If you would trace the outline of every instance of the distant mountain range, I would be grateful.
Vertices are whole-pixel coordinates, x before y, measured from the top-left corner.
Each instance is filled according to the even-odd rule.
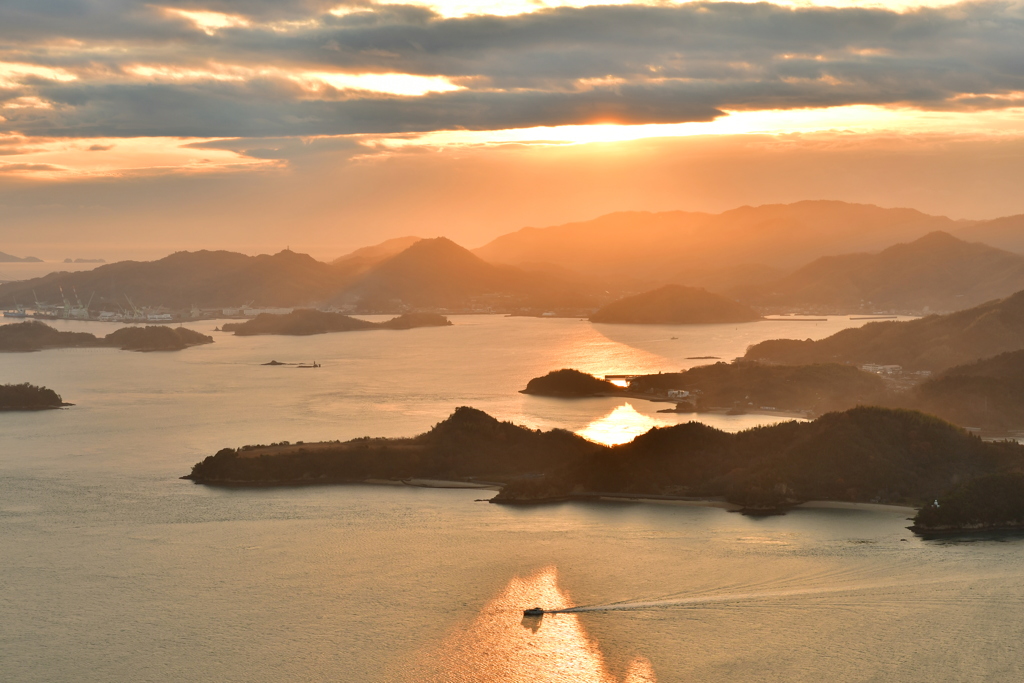
[[[909,209],[891,209],[833,201],[806,201],[793,204],[738,208],[718,215],[682,212],[647,213],[639,212],[614,213],[591,221],[544,228],[525,228],[498,238],[473,252],[487,261],[514,265],[551,264],[586,274],[602,272],[610,278],[709,286],[708,280],[723,280],[718,286],[745,284],[751,277],[778,276],[777,269],[790,270],[827,255],[881,250],[897,242],[910,241],[937,230],[954,231],[961,226],[950,218],[931,216]],[[731,276],[723,278],[723,271],[732,271]],[[758,266],[752,274],[750,265]]]
[[[561,268],[611,287],[623,287],[638,291],[669,283],[697,286],[722,294],[745,294],[744,300],[752,303],[766,298],[750,294],[768,285],[781,294],[765,303],[801,303],[798,283],[814,273],[804,273],[791,282],[779,282],[790,272],[823,257],[875,253],[899,243],[910,243],[935,232],[943,232],[969,242],[978,242],[1024,255],[1024,215],[985,221],[958,221],[945,217],[928,215],[912,209],[893,209],[834,201],[805,201],[792,204],[743,207],[717,214],[682,212],[627,212],[611,214],[589,221],[544,228],[526,228],[500,237],[473,252],[487,261],[522,266]],[[879,298],[874,304],[893,303],[903,308],[951,310],[979,303],[969,292],[951,291],[919,304],[907,304],[880,289],[876,292],[862,284],[827,283],[838,299],[811,298],[810,303],[843,306]],[[937,239],[919,246],[922,251],[931,249],[934,266],[923,264],[908,275],[908,286],[927,289],[927,283],[910,282],[915,278],[938,280],[947,264],[941,252],[955,252],[948,242],[943,248]],[[978,296],[991,284],[991,299],[1017,290],[997,287],[992,277],[986,286],[977,288]],[[966,253],[951,258],[967,257],[976,265],[994,254]],[[968,294],[964,302],[956,301],[957,294]],[[843,267],[849,270],[857,265],[852,261]],[[957,277],[968,278],[967,269]]]
[[[336,306],[352,312],[400,313],[410,310],[541,312],[551,310],[585,315],[611,300],[671,284],[700,287],[759,308],[761,312],[799,311],[828,313],[893,311],[916,313],[964,309],[1024,289],[1024,251],[1024,215],[986,221],[956,221],[907,209],[891,209],[833,201],[806,201],[793,204],[743,207],[716,215],[690,212],[615,213],[591,221],[544,228],[526,228],[503,236],[472,252],[444,238],[400,237],[357,250],[328,264],[288,250],[272,255],[249,256],[225,251],[180,252],[154,262],[122,261],[79,273],[53,273],[43,278],[0,285],[0,307],[38,300],[55,304],[78,296],[83,302],[95,295],[94,306],[125,306],[127,294],[137,306],[174,308]]]
[[[418,240],[396,254],[390,253],[401,244],[375,250],[361,250],[330,265],[288,250],[272,255],[249,256],[227,251],[179,252],[153,262],[124,261],[81,272],[57,272],[44,277],[0,285],[0,306],[11,306],[17,301],[61,302],[63,298],[93,299],[92,308],[134,305],[176,309],[237,307],[243,304],[258,307],[284,307],[334,305],[356,312],[402,312],[413,309],[491,310],[508,311],[591,306],[591,299],[576,287],[551,275],[528,272],[516,267],[491,265],[446,238]]]
[[[814,311],[822,313],[888,311],[919,313],[953,311],[971,307],[1024,289],[1024,256],[978,243],[968,243],[945,232],[933,232],[912,242],[892,246],[876,254],[851,254],[823,257],[770,284],[737,288],[731,292],[733,296],[750,304],[774,311],[789,310]]]

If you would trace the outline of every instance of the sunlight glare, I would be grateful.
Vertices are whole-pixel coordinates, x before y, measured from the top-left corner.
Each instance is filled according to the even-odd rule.
[[[539,618],[523,618],[523,609],[536,606],[546,609],[564,609],[574,604],[558,584],[558,576],[555,567],[549,567],[529,577],[513,577],[502,591],[487,603],[472,623],[453,632],[438,650],[426,657],[426,666],[434,670],[434,675],[419,675],[416,680],[467,683],[481,681],[501,681],[505,683],[617,683],[618,678],[609,672],[598,644],[588,635],[576,614],[545,615]],[[622,683],[655,683],[656,679],[651,664],[644,658],[638,657],[630,664]]]
[[[165,7],[162,10],[165,14],[181,18],[191,22],[194,26],[208,35],[214,35],[218,30],[226,28],[242,28],[250,26],[250,21],[241,16],[206,10],[187,10]]]
[[[367,140],[368,144],[396,150],[407,147],[471,147],[515,144],[528,145],[568,145],[625,142],[651,138],[754,134],[775,135],[805,134],[826,132],[863,134],[867,133],[934,134],[1018,135],[1024,132],[1024,107],[979,111],[926,111],[908,108],[893,108],[870,105],[851,105],[835,107],[784,110],[730,111],[713,121],[670,124],[640,124],[632,125],[610,124],[572,125],[484,131],[450,130],[403,136],[383,137]]]
[[[479,2],[472,0],[376,0],[376,5],[410,5],[428,8],[443,18],[460,18],[470,16],[513,16],[560,8],[580,8],[598,6],[634,5],[649,6],[678,6],[695,3],[669,0],[494,0],[487,2]],[[886,9],[892,11],[904,11],[924,7],[944,7],[958,4],[958,0],[893,0],[884,2],[880,0],[775,0],[771,4],[794,8],[818,7]],[[329,11],[337,16],[343,16],[356,10],[343,5]],[[709,0],[715,2],[734,1],[748,3],[762,2],[764,0]]]
[[[637,412],[630,403],[626,402],[603,417],[593,421],[576,433],[584,438],[597,443],[611,446],[630,442],[637,436],[645,433],[654,427],[670,425],[676,423],[666,421],[660,422],[650,417]]]
[[[426,76],[398,73],[364,73],[360,74],[315,72],[308,72],[291,77],[295,81],[306,84],[319,82],[337,90],[350,90],[374,92],[402,96],[421,96],[429,93],[450,92],[465,89],[441,76]]]

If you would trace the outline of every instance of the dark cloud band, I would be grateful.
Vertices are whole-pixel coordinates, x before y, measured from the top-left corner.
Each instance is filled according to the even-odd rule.
[[[224,11],[246,17],[252,24],[207,33],[148,4],[128,1],[10,0],[0,5],[0,61],[56,66],[79,76],[74,82],[24,78],[0,91],[0,102],[36,95],[52,105],[49,109],[22,107],[3,110],[0,130],[36,135],[130,136],[135,135],[260,136],[409,132],[451,128],[488,129],[591,122],[656,123],[710,120],[724,109],[800,108],[857,104],[897,104],[939,109],[1018,106],[1024,87],[1024,11],[1015,3],[985,2],[903,12],[872,9],[784,8],[768,4],[698,3],[680,6],[612,6],[551,10],[522,16],[443,19],[416,7],[378,7],[338,17],[325,13],[332,4],[313,0],[217,0],[202,4],[166,3],[183,9]],[[241,82],[195,80],[150,82],[130,75],[130,66],[140,63],[194,69],[223,63],[253,69],[270,65],[276,72],[388,72],[446,76],[467,89],[418,97],[398,97],[326,91],[313,96],[282,75],[259,75]]]

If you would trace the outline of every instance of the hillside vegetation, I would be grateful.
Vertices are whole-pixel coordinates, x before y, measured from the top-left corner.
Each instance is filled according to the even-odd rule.
[[[770,365],[747,362],[719,363],[695,367],[680,373],[662,373],[634,378],[629,383],[630,392],[642,394],[649,393],[664,395],[670,390],[690,391],[693,408],[697,410],[720,408],[755,409],[766,406],[781,410],[819,413],[845,409],[861,404],[877,404],[886,400],[887,388],[880,377],[851,366],[837,364],[787,365]]]
[[[913,402],[919,409],[932,413],[957,424],[1001,432],[1024,429],[1024,350],[1005,353],[971,364],[954,367],[921,383],[913,392]]]
[[[822,340],[770,340],[751,346],[743,357],[747,360],[792,364],[810,363],[885,364],[901,365],[905,370],[939,371],[1006,352],[1024,349],[1024,291],[1011,296],[947,315],[934,315],[911,321],[889,321],[868,323],[862,327],[843,330]]]

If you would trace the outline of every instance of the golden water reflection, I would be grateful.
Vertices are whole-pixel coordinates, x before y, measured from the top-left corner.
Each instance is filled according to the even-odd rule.
[[[616,445],[632,441],[635,437],[648,431],[654,427],[675,424],[675,421],[660,421],[636,411],[630,403],[626,402],[606,415],[590,423],[576,433],[588,440],[607,445]]]
[[[422,680],[451,683],[655,683],[656,678],[648,660],[639,656],[629,664],[621,680],[609,671],[598,644],[589,637],[576,614],[558,614],[539,617],[523,617],[523,609],[536,606],[546,609],[561,609],[573,605],[566,593],[557,586],[557,571],[552,567],[526,578],[514,577],[498,595],[488,602],[468,628],[455,630],[444,642],[434,660],[433,673]]]

